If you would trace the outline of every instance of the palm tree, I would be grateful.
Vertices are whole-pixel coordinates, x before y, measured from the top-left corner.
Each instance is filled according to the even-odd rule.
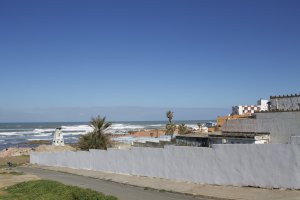
[[[172,123],[168,123],[167,125],[166,123],[166,132],[164,133],[169,134],[173,135],[176,129],[176,125]]]
[[[101,118],[100,116],[95,117],[97,118],[92,118],[90,122],[90,125],[93,129],[93,131],[85,135],[81,135],[81,137],[79,139],[78,144],[79,148],[83,150],[96,149],[106,149],[111,146],[111,142],[110,138],[106,133],[105,135],[105,130],[111,126],[113,124],[110,122],[105,122],[106,118],[105,117]]]
[[[170,124],[172,123],[173,116],[173,112],[170,110],[166,112],[166,115],[168,119]]]
[[[199,128],[199,132],[201,132],[202,127],[202,123],[200,122],[197,123],[197,124]]]
[[[199,128],[200,130],[202,125],[202,124],[203,123],[199,122],[197,124]]]
[[[187,134],[188,132],[188,127],[184,124],[180,124],[178,127],[178,134]]]
[[[169,122],[166,124],[166,134],[170,134],[173,135],[176,129],[176,125],[172,123],[173,116],[173,112],[170,110],[166,112],[166,117],[167,117]]]

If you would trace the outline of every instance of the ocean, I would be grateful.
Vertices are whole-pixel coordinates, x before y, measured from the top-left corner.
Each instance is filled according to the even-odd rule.
[[[66,144],[76,143],[81,134],[85,134],[93,130],[90,126],[88,122],[41,122],[39,123],[0,123],[0,150],[11,147],[33,147],[34,145],[27,144],[29,141],[40,140],[47,140],[52,141],[54,131],[56,127],[61,127],[64,138]],[[111,127],[107,131],[107,133],[116,134],[124,134],[130,131],[149,130],[162,129],[165,127],[166,121],[132,121],[128,122],[114,122]],[[198,128],[197,123],[204,123],[211,120],[192,120],[188,121],[174,121],[174,123],[179,124],[183,123],[192,128]]]

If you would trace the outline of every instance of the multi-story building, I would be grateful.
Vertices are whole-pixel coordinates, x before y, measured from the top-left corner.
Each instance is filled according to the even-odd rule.
[[[268,100],[260,99],[259,101],[258,99],[257,105],[247,105],[241,106],[243,105],[233,106],[232,109],[232,115],[251,115],[255,113],[256,112],[263,111],[267,111],[268,109]]]
[[[269,108],[269,110],[264,112],[255,112],[251,118],[247,118],[229,119],[225,121],[222,127],[222,135],[245,134],[256,136],[261,135],[265,136],[269,135],[268,142],[272,144],[285,143],[299,143],[298,139],[300,136],[300,94],[298,95],[276,96],[270,96]],[[266,101],[261,102],[265,106]]]

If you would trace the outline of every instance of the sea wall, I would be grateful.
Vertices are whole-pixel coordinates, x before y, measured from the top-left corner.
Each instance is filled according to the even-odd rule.
[[[247,118],[235,119],[227,120],[222,127],[222,131],[228,133],[232,132],[257,133],[270,133],[270,144],[279,144],[290,143],[291,136],[300,136],[300,111],[294,111],[292,112],[266,112],[256,113],[254,118]]]
[[[273,145],[237,144],[234,145],[229,144],[225,145],[214,145],[213,148],[197,147],[169,146],[165,146],[165,148],[143,148],[137,147],[130,150],[120,150],[116,149],[102,150],[95,150],[74,152],[70,151],[55,153],[56,152],[33,153],[29,157],[32,164],[67,167],[78,169],[85,169],[108,172],[163,178],[175,180],[191,181],[196,183],[239,186],[249,186],[269,188],[289,188],[300,189],[300,145],[282,144]]]

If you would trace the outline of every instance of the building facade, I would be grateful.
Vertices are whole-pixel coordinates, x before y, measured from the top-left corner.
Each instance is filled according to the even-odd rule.
[[[232,109],[232,115],[251,115],[255,113],[255,112],[264,111],[268,111],[268,100],[260,99],[259,101],[258,99],[257,105],[244,105],[233,106]]]
[[[291,143],[291,136],[300,136],[300,110],[296,111],[277,111],[259,112],[254,114],[252,118],[228,119],[224,124],[222,128],[222,134],[247,133],[253,134],[262,133],[270,133],[270,144],[284,144]]]
[[[280,143],[292,143],[293,138],[300,136],[300,94],[293,95],[288,95],[270,96],[270,101],[265,100],[261,99],[257,102],[259,107],[255,108],[255,106],[236,107],[232,112],[240,114],[250,113],[252,114],[252,118],[229,119],[224,122],[222,129],[222,134],[247,133],[253,134],[262,133],[270,133],[269,142],[277,144]],[[259,112],[264,111],[266,112]]]
[[[210,147],[215,144],[269,144],[270,140],[270,138],[269,133],[232,133],[226,134],[222,133],[224,134],[216,134],[200,135],[196,134],[178,135],[176,137],[176,145],[179,146],[185,146],[204,147]]]

